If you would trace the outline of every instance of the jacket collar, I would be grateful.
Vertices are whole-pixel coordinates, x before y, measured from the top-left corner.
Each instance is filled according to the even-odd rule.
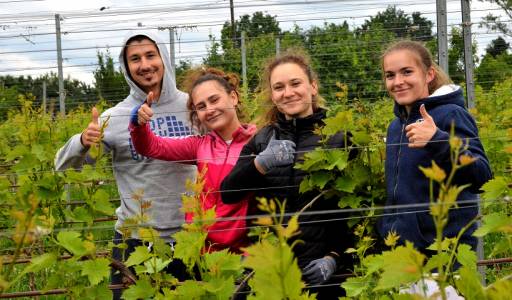
[[[257,129],[255,125],[253,124],[241,124],[241,125],[238,129],[234,131],[232,135],[232,139],[233,141],[238,140],[244,140],[249,138],[253,136]],[[208,134],[211,138],[215,140],[219,140],[223,141],[223,139],[218,133],[214,131],[210,131]]]
[[[454,91],[443,94],[436,96],[431,96],[426,98],[420,99],[413,103],[411,108],[410,115],[407,115],[406,107],[395,102],[394,111],[395,116],[403,120],[410,119],[415,119],[420,117],[419,108],[423,103],[428,112],[429,111],[434,108],[441,105],[452,104],[459,105],[457,106],[465,107],[462,89],[459,88]]]
[[[314,129],[315,126],[324,125],[323,121],[326,116],[326,110],[322,108],[319,108],[312,114],[303,118],[298,118],[286,119],[285,115],[279,112],[277,121],[275,125],[280,128],[283,129],[299,128],[303,129]]]

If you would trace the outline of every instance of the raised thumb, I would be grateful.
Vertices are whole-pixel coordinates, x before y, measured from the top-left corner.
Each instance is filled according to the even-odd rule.
[[[152,103],[154,103],[154,94],[151,90],[148,94],[147,99],[146,97],[146,102],[149,107],[151,107]]]
[[[95,124],[99,124],[99,113],[97,109],[95,108],[97,107],[93,107],[92,110],[92,122]]]
[[[273,132],[272,135],[269,140],[269,143],[275,140],[275,132]]]
[[[433,120],[431,116],[428,113],[426,109],[424,104],[421,105],[419,110],[421,115],[424,120]]]

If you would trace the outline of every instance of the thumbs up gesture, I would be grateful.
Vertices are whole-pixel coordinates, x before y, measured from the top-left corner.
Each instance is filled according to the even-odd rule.
[[[406,135],[409,140],[408,146],[411,148],[424,148],[434,135],[437,129],[437,127],[433,119],[426,110],[424,105],[422,104],[419,110],[421,115],[423,119],[418,122],[409,125],[405,127]]]
[[[89,147],[93,145],[98,143],[98,142],[101,138],[101,134],[99,122],[99,115],[98,110],[94,107],[93,106],[91,113],[91,121],[88,125],[86,129],[82,132],[81,137],[81,142],[84,147]]]
[[[137,119],[139,126],[144,125],[151,120],[152,117],[154,113],[153,112],[151,108],[152,103],[156,102],[155,101],[153,92],[149,92],[149,93],[146,100],[140,107],[137,112]]]
[[[269,170],[275,167],[284,166],[288,165],[293,164],[294,160],[294,156],[296,144],[292,141],[286,140],[276,140],[274,135],[272,135],[267,146],[267,148],[257,155],[254,161],[255,166],[258,171],[262,174],[266,174]]]

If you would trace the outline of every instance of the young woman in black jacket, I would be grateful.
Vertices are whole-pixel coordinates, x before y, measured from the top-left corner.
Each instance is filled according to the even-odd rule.
[[[316,76],[310,66],[308,58],[302,54],[288,52],[280,56],[276,57],[267,64],[262,78],[261,87],[266,99],[265,107],[269,108],[266,117],[266,124],[242,149],[240,158],[231,172],[223,181],[221,187],[223,203],[232,203],[243,200],[247,193],[254,193],[254,198],[263,197],[270,199],[286,200],[286,212],[297,212],[304,208],[318,193],[299,193],[299,185],[306,173],[294,168],[294,164],[303,162],[305,153],[312,150],[320,145],[320,136],[314,133],[314,129],[324,125],[323,120],[326,116],[326,110],[320,107],[322,100],[318,92],[319,88]],[[329,221],[333,215],[309,214],[299,217],[300,233],[290,243],[297,239],[303,242],[295,245],[293,250],[298,259],[298,263],[303,272],[303,277],[310,286],[318,286],[312,292],[319,292],[319,299],[332,299],[341,291],[338,284],[334,289],[318,288],[319,285],[326,285],[333,273],[338,269],[349,267],[351,261],[344,253],[347,248],[352,246],[349,232],[345,221]],[[326,199],[320,198],[305,212],[337,209],[337,199]],[[344,133],[340,132],[329,140],[324,146],[328,148],[346,147]]]

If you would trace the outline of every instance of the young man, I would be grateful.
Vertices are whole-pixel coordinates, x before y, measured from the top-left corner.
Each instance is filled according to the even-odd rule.
[[[130,94],[122,101],[106,111],[98,119],[98,112],[93,108],[91,121],[82,133],[74,135],[56,154],[55,163],[56,170],[63,170],[69,168],[80,168],[85,163],[95,163],[88,154],[90,147],[100,139],[100,122],[110,115],[109,123],[105,130],[102,141],[107,151],[112,151],[112,165],[121,201],[116,211],[117,219],[114,243],[122,242],[121,228],[126,220],[140,214],[140,203],[131,198],[133,193],[141,188],[144,192],[143,199],[151,202],[148,224],[158,231],[164,240],[171,242],[171,234],[178,230],[184,218],[179,209],[181,205],[181,195],[185,190],[185,182],[187,178],[193,179],[197,169],[193,166],[152,159],[139,155],[133,147],[128,129],[131,108],[144,102],[151,91],[156,101],[152,106],[155,116],[150,125],[151,130],[159,136],[176,137],[191,135],[192,131],[187,118],[186,103],[189,95],[178,90],[173,78],[168,52],[163,44],[154,35],[146,34],[132,34],[127,37],[119,57],[122,71],[130,87]],[[127,237],[128,248],[125,253],[125,258],[137,246],[142,245],[137,235],[137,230],[133,230],[131,236]],[[121,250],[114,248],[112,257],[121,261]],[[112,283],[120,283],[122,277],[113,274]],[[120,290],[114,293],[114,298],[120,297]]]

